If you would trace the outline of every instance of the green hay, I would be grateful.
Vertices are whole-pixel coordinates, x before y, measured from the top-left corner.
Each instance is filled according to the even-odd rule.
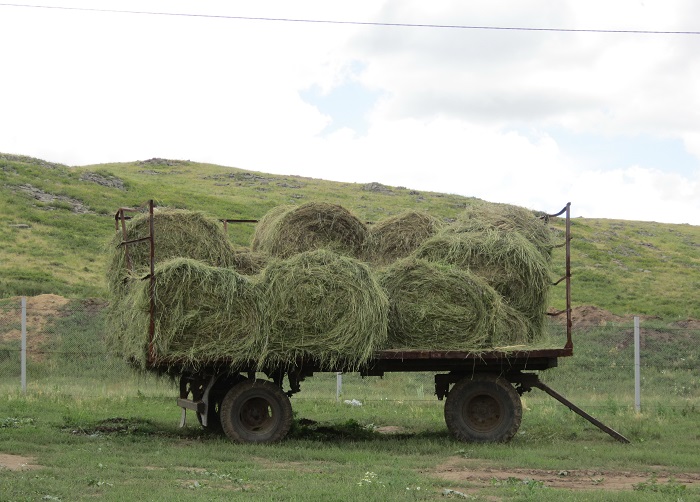
[[[386,265],[409,255],[422,243],[427,239],[436,234],[442,225],[440,221],[424,212],[414,211],[405,211],[400,214],[380,221],[369,228],[367,251],[367,259],[376,265]]]
[[[338,205],[314,202],[296,206],[280,206],[273,209],[264,216],[256,226],[252,242],[252,249],[280,258],[287,258],[298,253],[319,249],[329,249],[338,253],[358,258],[362,256],[367,234],[366,226],[346,209]]]
[[[264,349],[264,359],[267,363],[285,366],[298,358],[313,357],[326,369],[356,370],[371,357],[374,352],[385,345],[387,334],[388,299],[368,266],[354,259],[326,250],[317,250],[296,255],[287,260],[274,261],[266,268],[261,280],[263,291],[262,307],[268,337]]]
[[[156,264],[172,258],[181,257],[192,258],[213,266],[235,266],[232,256],[234,252],[231,244],[220,223],[199,212],[158,208],[154,213],[154,224]],[[110,292],[115,296],[125,295],[129,282],[134,279],[139,279],[149,273],[150,261],[150,247],[148,242],[129,245],[128,250],[133,270],[129,272],[126,262],[124,247],[118,245],[123,239],[121,230],[111,241],[107,273],[107,280]],[[140,214],[127,222],[127,240],[147,237],[149,233],[149,218],[147,214]]]
[[[468,270],[481,277],[502,296],[507,303],[522,314],[528,321],[528,328],[527,342],[533,342],[541,338],[544,334],[545,325],[551,281],[549,262],[531,242],[517,232],[508,232],[492,229],[485,231],[454,234],[444,233],[432,238],[424,243],[416,252],[416,257],[427,260],[456,266],[463,270]]]
[[[409,257],[399,261],[381,273],[381,283],[390,299],[388,348],[400,349],[453,350],[479,352],[497,347],[524,343],[527,336],[527,323],[518,312],[506,305],[499,294],[481,278],[467,271],[450,266]]]
[[[255,275],[261,273],[269,261],[269,256],[265,254],[245,249],[237,249],[231,254],[229,268],[231,268],[237,272],[244,275]]]
[[[538,250],[547,258],[551,257],[553,246],[552,233],[545,222],[532,211],[515,205],[492,203],[482,203],[469,207],[459,215],[458,219],[444,229],[444,233],[455,233],[482,232],[487,230],[496,229],[508,232],[518,232],[535,245]]]
[[[156,359],[175,361],[187,368],[195,368],[229,358],[233,367],[242,366],[252,359],[256,360],[260,352],[258,344],[262,338],[260,333],[261,315],[257,301],[258,297],[256,283],[230,269],[212,267],[189,258],[176,258],[157,265],[155,277],[155,318],[154,351]],[[137,361],[145,368],[148,352],[149,296],[149,281],[142,281],[120,300],[116,308],[122,313],[112,334],[117,337],[111,345],[121,347],[120,353],[127,358]]]

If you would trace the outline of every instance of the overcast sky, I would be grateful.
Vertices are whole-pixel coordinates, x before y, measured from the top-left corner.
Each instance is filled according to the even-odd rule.
[[[266,172],[365,183],[373,181],[415,189],[448,192],[554,212],[571,200],[573,216],[643,220],[700,225],[700,35],[607,33],[408,27],[234,19],[250,17],[440,25],[611,30],[700,31],[700,2],[692,0],[356,0],[349,2],[309,1],[157,0],[38,0],[34,5],[196,14],[201,16],[178,16],[20,7],[0,4],[0,152],[28,155],[71,165],[143,160],[154,157],[191,160]]]

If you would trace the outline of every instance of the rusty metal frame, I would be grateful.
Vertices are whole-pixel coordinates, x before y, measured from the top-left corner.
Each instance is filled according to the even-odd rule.
[[[566,306],[565,310],[551,313],[547,315],[556,316],[566,313],[566,328],[567,340],[564,348],[567,349],[573,353],[572,326],[571,288],[571,250],[570,246],[571,240],[571,210],[570,208],[571,204],[569,201],[564,208],[556,214],[546,215],[542,217],[546,222],[551,218],[560,216],[565,213],[565,240],[564,244],[565,250],[565,275],[551,285],[556,286],[565,280],[566,296]]]
[[[155,243],[154,220],[154,210],[155,204],[152,198],[145,203],[134,208],[124,207],[120,207],[115,214],[115,229],[118,234],[121,228],[121,234],[122,240],[119,245],[124,248],[126,266],[129,272],[133,272],[133,265],[129,253],[129,246],[145,242],[149,242],[149,274],[147,277],[149,280],[149,316],[148,351],[147,363],[149,366],[154,365],[156,360],[154,347],[155,323],[155,275],[154,271],[155,265]],[[127,213],[141,213],[147,207],[149,218],[149,235],[146,237],[128,240],[127,237],[126,221],[132,218]]]

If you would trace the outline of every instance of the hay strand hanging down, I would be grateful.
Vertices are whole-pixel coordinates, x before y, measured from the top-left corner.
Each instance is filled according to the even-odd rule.
[[[424,212],[409,210],[380,221],[369,227],[367,246],[367,259],[376,265],[385,265],[407,256],[411,253],[424,241],[435,234],[442,226],[441,221]]]
[[[346,209],[338,205],[313,202],[297,206],[281,206],[274,208],[264,216],[256,226],[252,242],[252,249],[280,258],[287,258],[295,254],[316,249],[326,249],[357,258],[361,258],[367,235],[367,229],[361,221]]]
[[[156,357],[178,362],[186,367],[196,368],[207,363],[229,358],[234,367],[257,359],[259,352],[261,316],[257,300],[258,296],[254,282],[230,269],[212,267],[196,260],[185,258],[176,258],[160,264],[156,267],[155,294],[155,324],[154,345]],[[122,355],[145,364],[147,356],[149,312],[148,281],[141,281],[122,301],[123,312],[121,331],[115,343],[121,347]]]
[[[156,256],[156,262],[160,263],[175,257],[186,257],[198,260],[213,266],[236,266],[232,259],[233,247],[219,222],[199,212],[164,208],[159,208],[154,214],[154,225]],[[133,272],[129,273],[126,263],[124,248],[118,244],[122,241],[121,230],[113,239],[111,244],[107,277],[109,289],[112,295],[124,294],[126,286],[130,279],[139,279],[149,272],[150,260],[149,244],[145,242],[128,246],[128,252],[132,265]],[[149,236],[149,216],[141,214],[127,222],[127,241]]]
[[[261,303],[267,337],[262,358],[268,364],[284,366],[300,358],[313,357],[326,369],[356,370],[371,357],[374,351],[384,346],[387,336],[388,301],[384,292],[367,265],[357,260],[326,250],[318,250],[299,254],[288,259],[272,262],[266,269],[261,279],[263,294]]]
[[[526,339],[527,326],[525,321],[518,313],[503,302],[500,295],[481,278],[467,271],[450,266],[409,257],[399,261],[381,273],[381,283],[390,299],[388,347],[430,350],[458,350],[478,352],[498,346],[520,344]]]

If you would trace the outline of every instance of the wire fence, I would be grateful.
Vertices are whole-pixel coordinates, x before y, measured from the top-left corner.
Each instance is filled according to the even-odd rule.
[[[107,343],[106,302],[94,299],[70,300],[55,295],[40,295],[26,299],[26,381],[22,374],[22,307],[20,297],[0,301],[0,386],[6,393],[19,392],[57,393],[68,396],[177,395],[175,382],[146,373],[136,371],[110,351]],[[600,321],[597,326],[574,327],[574,357],[560,358],[558,367],[540,373],[543,381],[579,404],[589,407],[631,408],[635,405],[634,354],[634,330],[632,322],[618,323]],[[641,405],[646,406],[700,409],[700,373],[699,364],[700,322],[691,320],[667,323],[656,320],[642,320],[640,334]],[[434,400],[434,373],[390,373],[381,378],[363,378],[356,374],[320,373],[302,383],[302,391],[294,399],[340,399],[348,402]]]

